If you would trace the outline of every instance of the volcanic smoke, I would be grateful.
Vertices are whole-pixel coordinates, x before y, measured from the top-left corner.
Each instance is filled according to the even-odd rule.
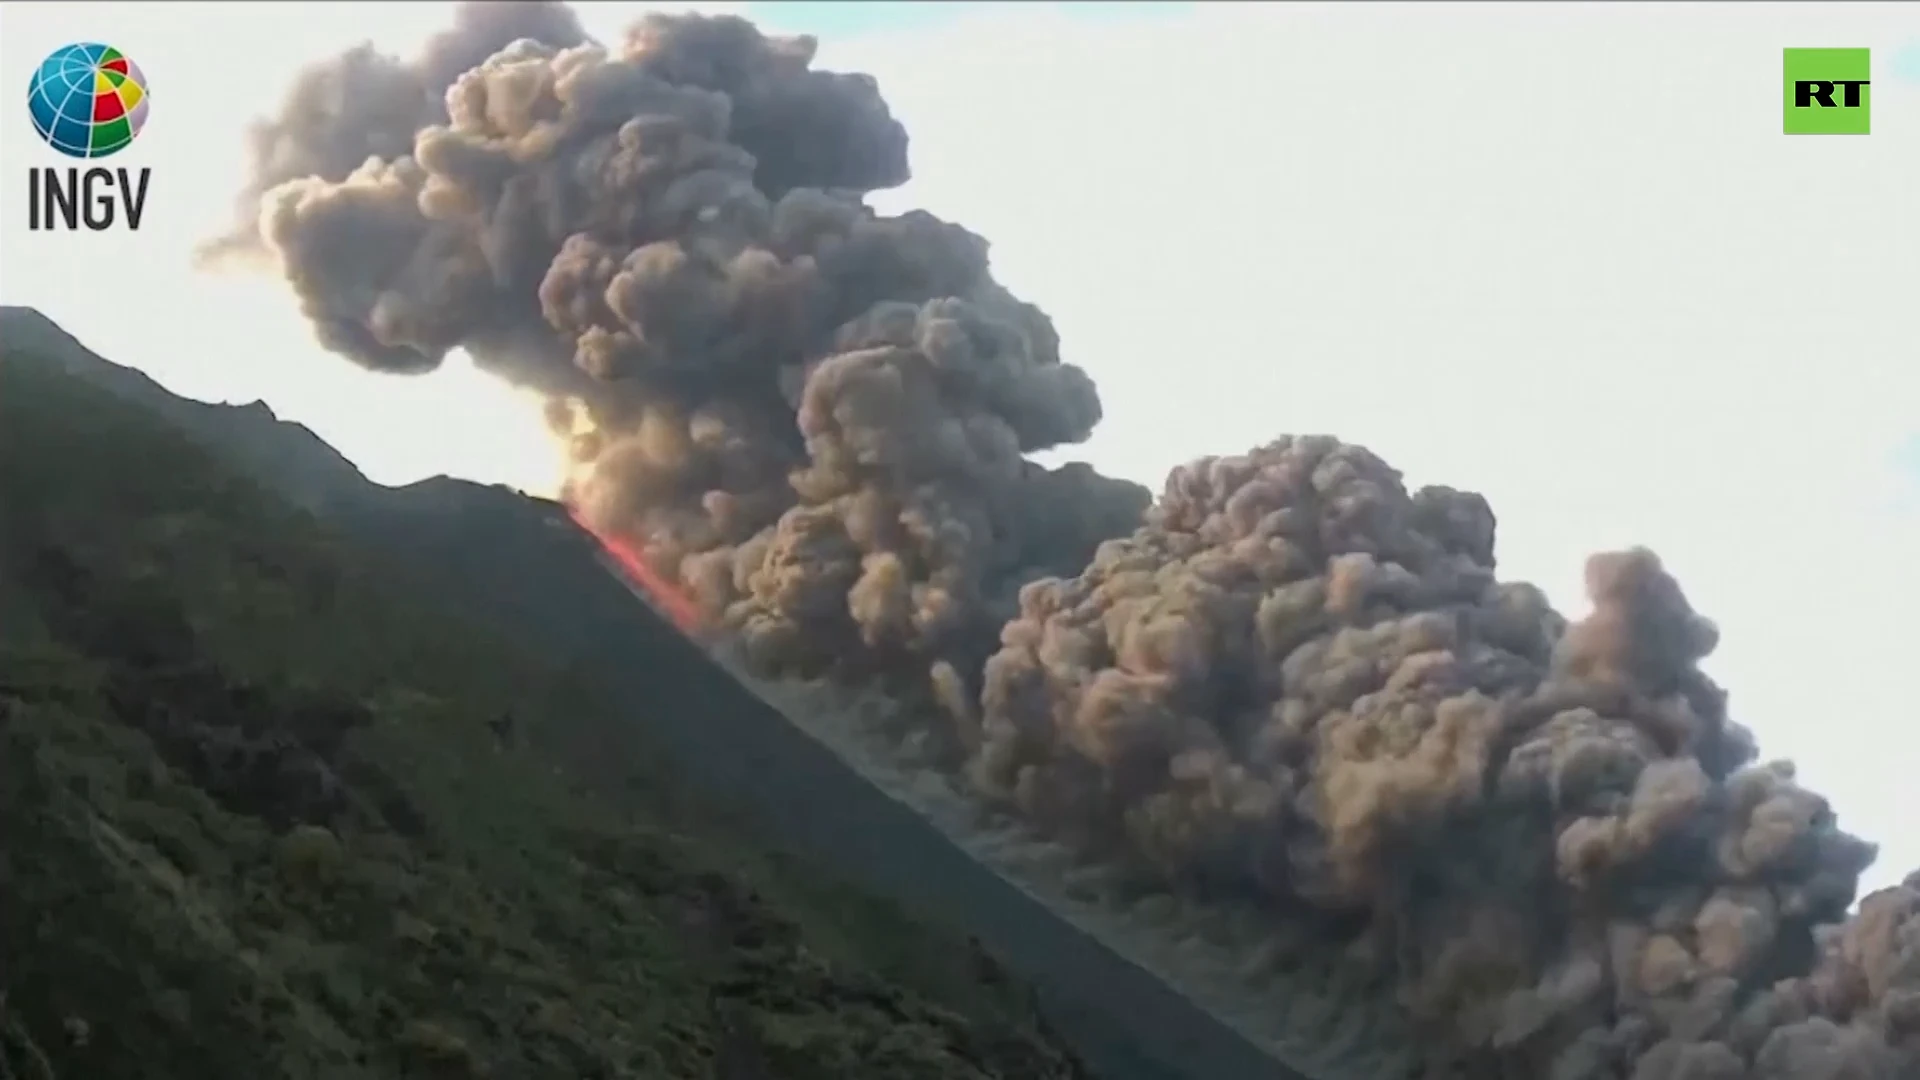
[[[1419,1040],[1428,1075],[1574,1080],[1883,1080],[1920,1076],[1920,874],[1849,909],[1872,854],[1784,764],[1756,764],[1754,743],[1700,667],[1717,636],[1649,551],[1603,553],[1587,564],[1592,615],[1569,626],[1532,586],[1496,580],[1494,513],[1479,496],[1442,487],[1408,491],[1397,472],[1361,446],[1302,436],[1176,468],[1158,496],[1078,464],[1043,469],[1029,454],[1084,441],[1102,416],[1094,382],[1067,362],[1048,316],[993,281],[985,239],[926,213],[879,215],[863,197],[907,180],[907,137],[868,76],[814,70],[812,38],[769,38],[738,17],[647,16],[617,48],[590,41],[564,5],[473,3],[411,62],[362,47],[302,73],[278,117],[257,127],[235,230],[207,246],[209,258],[258,257],[282,272],[326,348],[376,372],[425,373],[458,348],[497,376],[540,392],[571,461],[567,500],[631,567],[728,639],[757,675],[887,694],[911,726],[916,752],[979,799],[1152,893],[1252,908],[1275,940],[1303,938],[1377,974]]]

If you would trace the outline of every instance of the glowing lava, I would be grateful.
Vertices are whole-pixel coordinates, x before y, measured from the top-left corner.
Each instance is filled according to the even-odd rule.
[[[696,605],[688,595],[663,577],[627,542],[617,537],[601,533],[594,529],[574,507],[568,505],[567,512],[576,525],[596,540],[602,549],[625,574],[630,585],[661,611],[684,633],[696,637],[700,635],[701,623]]]

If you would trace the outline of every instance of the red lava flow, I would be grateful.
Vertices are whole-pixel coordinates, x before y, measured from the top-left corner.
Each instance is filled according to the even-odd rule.
[[[691,599],[667,581],[631,546],[617,537],[600,533],[591,526],[575,508],[568,506],[568,512],[575,524],[595,539],[601,547],[625,572],[634,584],[650,598],[674,623],[682,632],[697,638],[701,627],[698,611]]]

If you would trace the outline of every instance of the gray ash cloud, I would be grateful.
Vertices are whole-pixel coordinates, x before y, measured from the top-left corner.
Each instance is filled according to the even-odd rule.
[[[1084,441],[1102,415],[1092,379],[1065,361],[1049,318],[993,281],[985,239],[925,213],[878,215],[862,197],[907,180],[907,137],[869,77],[814,70],[812,40],[767,37],[737,17],[648,16],[617,46],[591,42],[558,4],[474,4],[412,61],[361,48],[303,74],[280,116],[258,128],[236,228],[209,251],[264,253],[285,276],[325,347],[376,372],[429,372],[457,348],[497,375],[541,392],[577,469],[570,498],[683,584],[762,672],[877,687],[919,702],[928,746],[985,798],[1084,850],[1184,893],[1244,897],[1391,972],[1403,1007],[1432,1037],[1435,1057],[1479,1076],[1590,1080],[1845,1080],[1920,1076],[1920,879],[1874,895],[1846,917],[1872,848],[1838,829],[1830,808],[1780,764],[1755,764],[1755,746],[1701,667],[1717,636],[1650,552],[1600,554],[1587,567],[1593,613],[1569,625],[1534,588],[1496,579],[1493,512],[1479,496],[1438,487],[1408,492],[1398,473],[1364,449],[1327,438],[1293,438],[1174,470],[1160,496],[1078,465],[1043,469],[1031,454]]]

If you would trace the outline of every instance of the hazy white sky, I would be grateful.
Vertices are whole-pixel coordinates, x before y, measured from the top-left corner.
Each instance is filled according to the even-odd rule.
[[[1483,490],[1500,516],[1503,572],[1536,581],[1577,614],[1581,559],[1596,548],[1643,542],[1661,552],[1725,640],[1711,666],[1769,753],[1794,757],[1852,828],[1885,844],[1875,884],[1920,864],[1920,833],[1912,828],[1920,722],[1907,682],[1920,603],[1920,286],[1920,4],[1431,4],[1162,6],[1131,16],[1006,5],[965,12],[757,4],[776,23],[840,33],[822,44],[823,64],[872,70],[912,134],[916,181],[881,204],[925,206],[991,237],[1000,278],[1053,313],[1070,355],[1101,384],[1109,418],[1081,456],[1150,484],[1190,456],[1243,449],[1285,431],[1325,431],[1368,444],[1420,482]],[[26,233],[23,165],[56,163],[17,104],[0,120],[0,297],[39,306],[100,351],[197,398],[267,402],[315,429],[380,481],[401,482],[440,472],[546,488],[554,461],[531,406],[459,364],[423,380],[376,379],[315,350],[287,295],[271,282],[202,277],[188,268],[190,246],[221,222],[241,169],[241,125],[271,107],[298,66],[367,37],[401,51],[445,23],[447,4],[6,4],[0,8],[0,85],[23,89],[44,53],[71,40],[103,40],[132,56],[152,82],[153,116],[136,146],[107,163],[154,168],[148,218],[138,233]],[[1794,138],[1781,134],[1781,48],[1858,45],[1874,48],[1873,135]],[[647,5],[596,2],[582,11],[608,37]]]

